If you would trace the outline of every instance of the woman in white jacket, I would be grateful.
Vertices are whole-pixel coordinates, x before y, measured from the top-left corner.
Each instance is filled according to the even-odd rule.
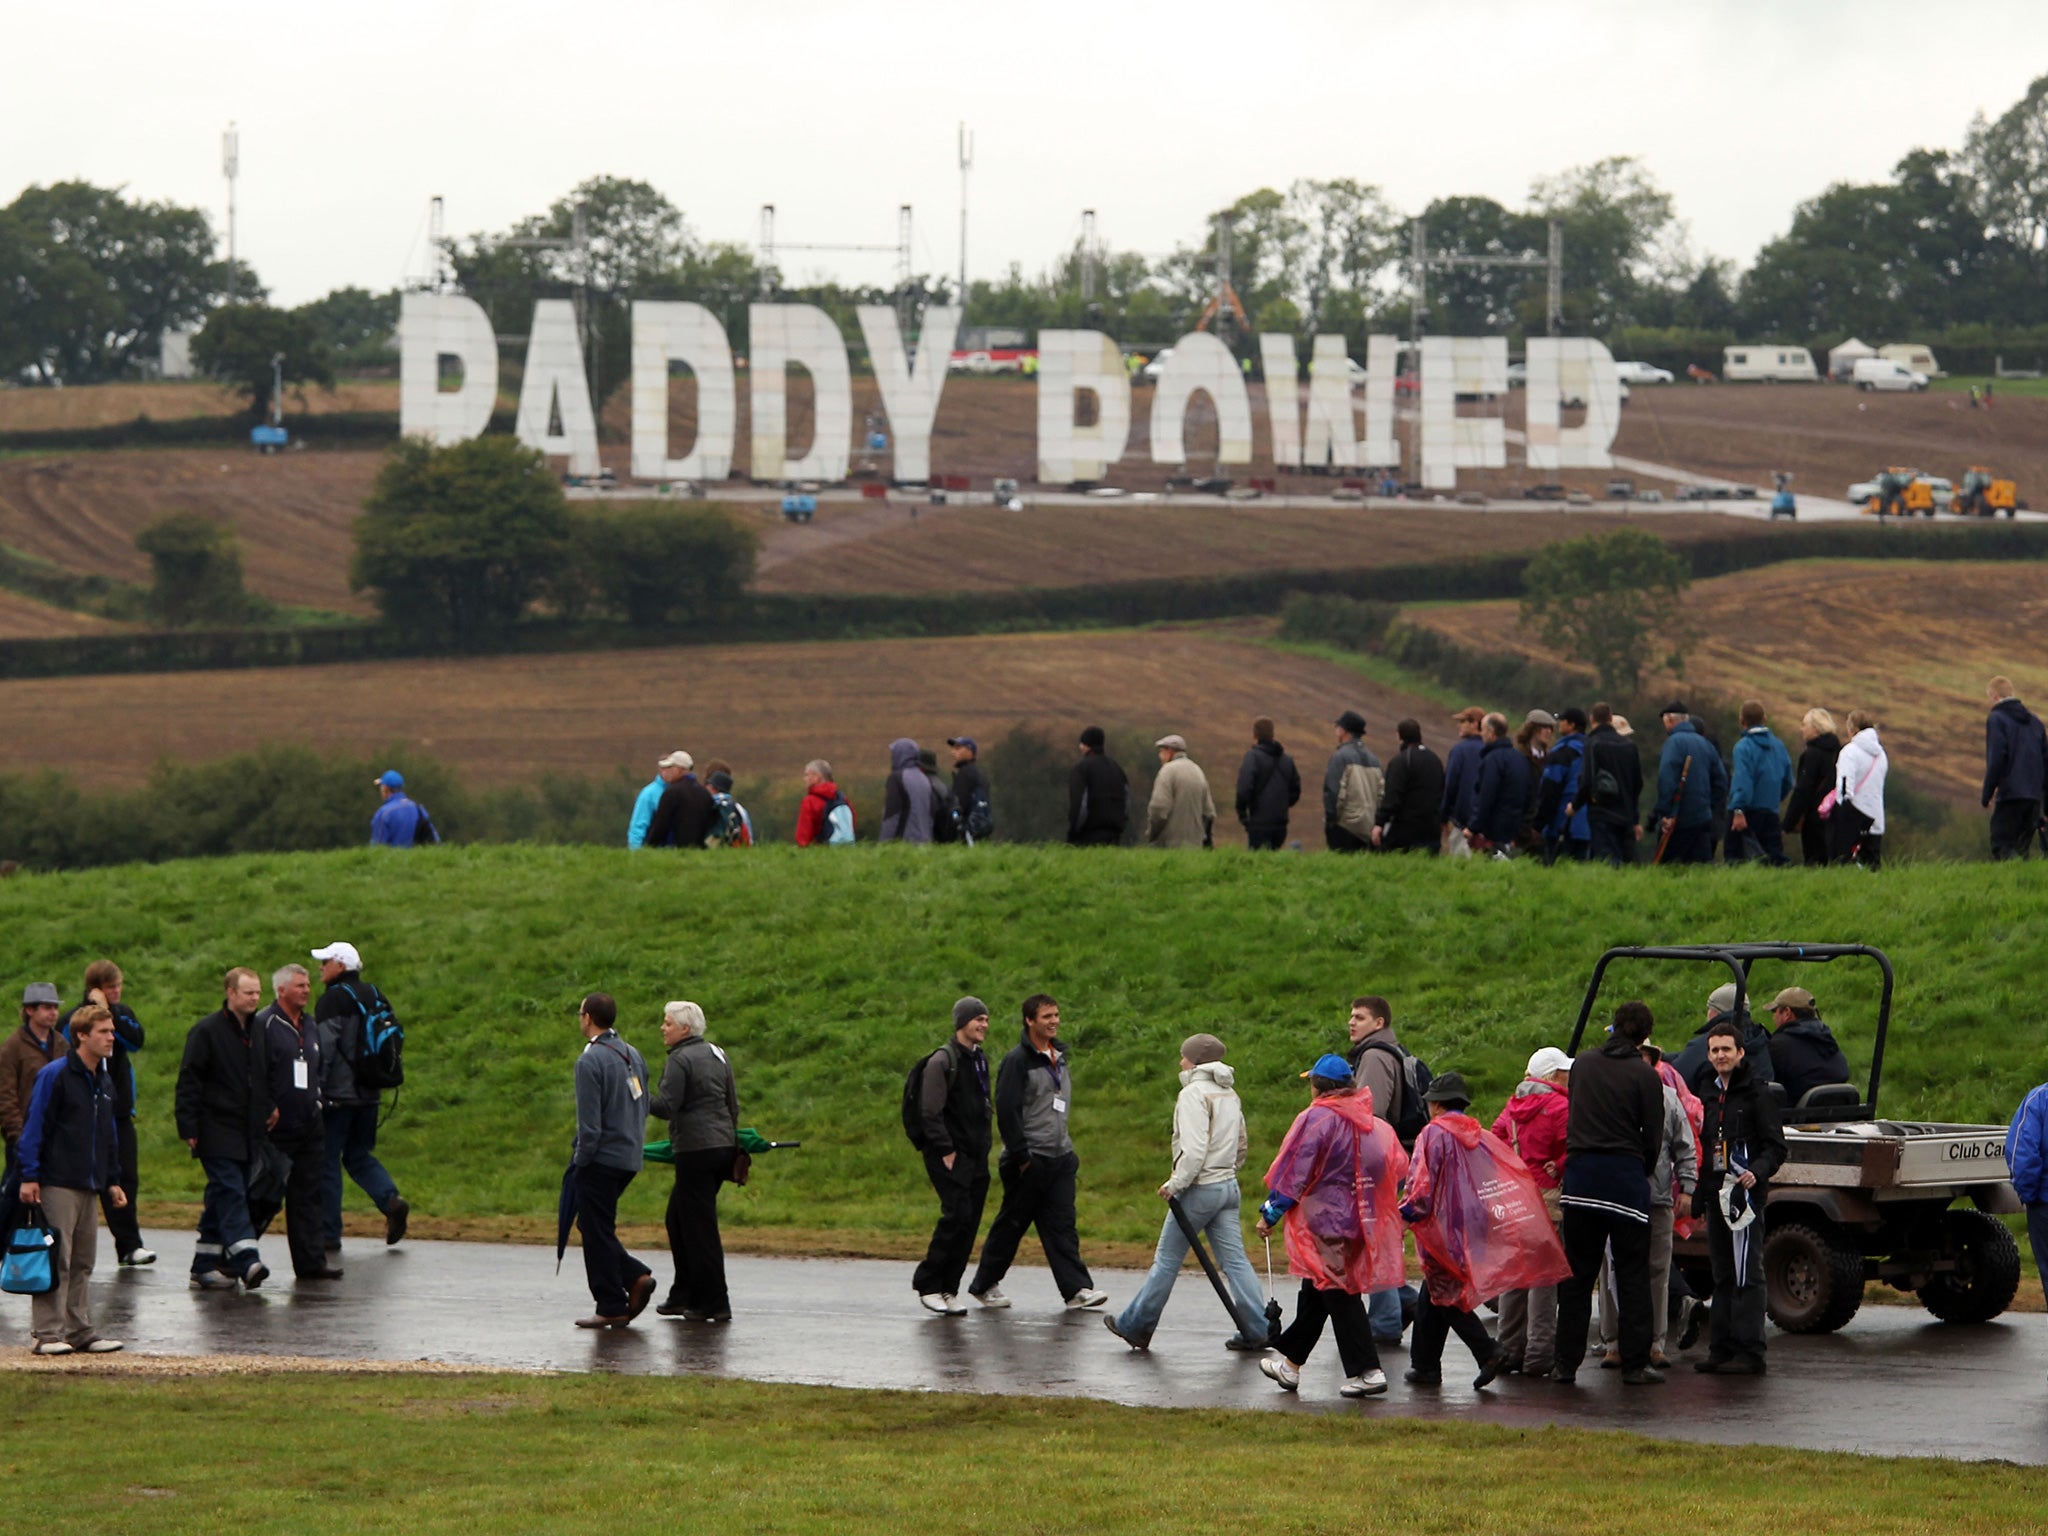
[[[1884,791],[1889,762],[1878,735],[1877,720],[1871,711],[1855,710],[1846,719],[1851,737],[1838,756],[1835,774],[1836,804],[1830,817],[1830,863],[1859,863],[1871,870],[1879,868],[1885,830]]]

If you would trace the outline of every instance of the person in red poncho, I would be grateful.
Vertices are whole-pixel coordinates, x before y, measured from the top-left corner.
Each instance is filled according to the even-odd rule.
[[[1302,1278],[1295,1318],[1260,1364],[1263,1372],[1288,1392],[1298,1389],[1301,1370],[1320,1339],[1326,1320],[1335,1334],[1345,1377],[1340,1393],[1352,1398],[1385,1393],[1388,1383],[1373,1342],[1363,1295],[1399,1285],[1403,1278],[1402,1234],[1396,1199],[1408,1161],[1391,1126],[1374,1116],[1370,1091],[1356,1089],[1350,1065],[1342,1056],[1324,1055],[1306,1073],[1316,1096],[1291,1127],[1265,1179],[1269,1190],[1257,1228],[1262,1238],[1284,1223],[1289,1272]]]
[[[1440,1386],[1442,1352],[1448,1331],[1456,1331],[1480,1367],[1473,1387],[1484,1388],[1499,1375],[1504,1361],[1476,1311],[1486,1298],[1508,1290],[1551,1285],[1571,1272],[1560,1243],[1548,1219],[1536,1180],[1509,1146],[1467,1113],[1470,1096],[1461,1074],[1449,1071],[1436,1075],[1426,1096],[1430,1120],[1417,1138],[1401,1214],[1414,1229],[1425,1275],[1405,1379],[1412,1385]]]

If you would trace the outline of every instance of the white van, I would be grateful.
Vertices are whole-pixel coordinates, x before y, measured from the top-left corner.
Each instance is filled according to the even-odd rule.
[[[1810,351],[1805,347],[1774,344],[1753,344],[1725,347],[1723,377],[1729,381],[1817,382],[1819,375]]]
[[[1924,391],[1928,386],[1927,375],[1908,369],[1892,358],[1860,358],[1854,365],[1851,379],[1860,391]]]

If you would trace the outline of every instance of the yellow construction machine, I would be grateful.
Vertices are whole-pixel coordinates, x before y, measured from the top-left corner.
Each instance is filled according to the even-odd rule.
[[[1983,518],[1994,517],[2002,513],[2009,518],[2014,518],[2018,503],[2016,484],[2012,479],[1997,477],[1993,471],[1983,466],[1971,466],[1956,491],[1950,510],[1956,514]]]

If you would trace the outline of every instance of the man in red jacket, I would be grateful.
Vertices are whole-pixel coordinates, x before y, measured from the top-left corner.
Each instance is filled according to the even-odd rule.
[[[807,764],[804,773],[807,789],[799,810],[794,842],[800,847],[823,846],[835,843],[850,843],[854,840],[853,811],[834,782],[830,763],[819,758]]]

